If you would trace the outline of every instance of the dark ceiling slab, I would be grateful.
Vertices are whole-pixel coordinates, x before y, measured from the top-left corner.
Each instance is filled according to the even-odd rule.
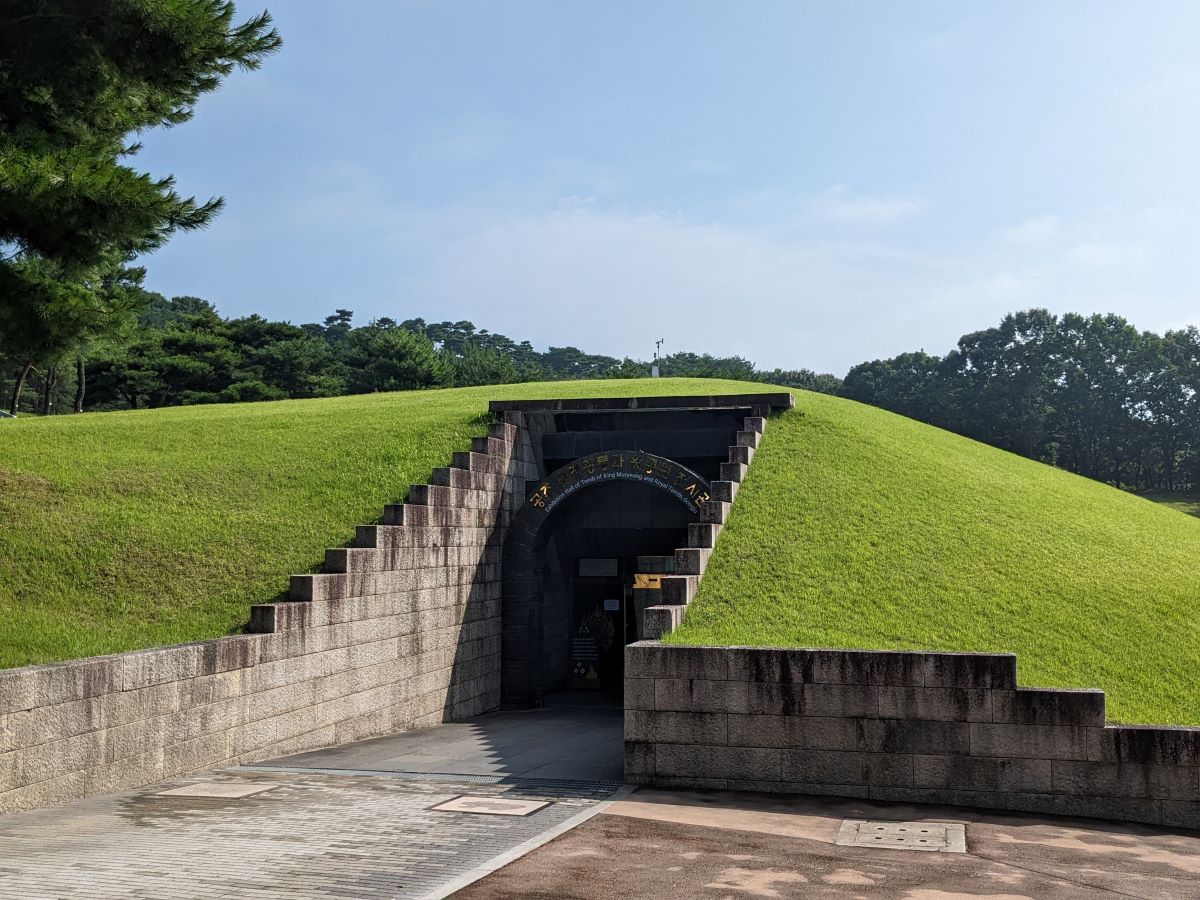
[[[768,407],[773,410],[790,409],[794,404],[793,394],[786,392],[725,395],[711,395],[609,398],[587,398],[532,400],[494,400],[489,403],[489,410],[494,413],[513,411],[574,411],[660,409],[716,409],[758,407]]]

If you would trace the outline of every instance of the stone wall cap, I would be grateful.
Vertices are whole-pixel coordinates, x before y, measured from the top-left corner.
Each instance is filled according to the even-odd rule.
[[[1016,658],[1017,654],[1010,652],[986,652],[907,649],[881,649],[816,646],[794,646],[788,647],[753,645],[692,645],[670,644],[676,647],[691,646],[722,647],[727,650],[744,651],[760,651],[790,653],[804,652],[821,653],[843,653],[877,655],[910,655],[957,657],[1007,658]],[[1076,690],[1089,691],[1093,688],[1046,689],[1049,690]]]
[[[496,413],[523,411],[582,411],[692,409],[721,409],[766,406],[774,410],[792,409],[794,405],[794,397],[789,391],[752,394],[601,398],[543,399],[519,400],[494,400],[489,402],[489,412]]]
[[[1106,732],[1157,732],[1164,731],[1177,732],[1200,735],[1200,726],[1191,726],[1164,724],[1138,724],[1106,723],[1101,729]]]

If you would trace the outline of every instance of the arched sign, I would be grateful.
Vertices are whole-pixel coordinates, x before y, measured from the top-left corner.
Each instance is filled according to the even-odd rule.
[[[566,499],[582,489],[597,484],[613,481],[631,481],[650,485],[663,490],[673,496],[694,514],[700,515],[700,503],[710,498],[711,491],[708,482],[689,469],[672,460],[640,451],[610,450],[589,454],[561,467],[538,483],[526,500],[526,505],[548,514]]]

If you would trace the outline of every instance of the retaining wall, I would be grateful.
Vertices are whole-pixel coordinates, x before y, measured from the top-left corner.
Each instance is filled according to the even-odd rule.
[[[1092,690],[1052,690],[1017,688],[1015,655],[1001,655],[805,649],[675,647],[649,641],[626,647],[625,780],[635,784],[682,788],[721,788],[921,802],[1105,818],[1200,829],[1200,729],[1105,725],[1104,693]]]
[[[386,508],[383,525],[360,527],[353,547],[328,550],[324,574],[293,576],[289,601],[253,607],[250,634],[160,649],[0,671],[0,813],[126,789],[210,767],[249,762],[466,717],[498,706],[500,686],[500,566],[502,546],[513,505],[523,501],[526,477],[536,477],[531,446],[515,412],[455,457],[452,467],[434,471],[430,484],[411,487],[407,503]]]

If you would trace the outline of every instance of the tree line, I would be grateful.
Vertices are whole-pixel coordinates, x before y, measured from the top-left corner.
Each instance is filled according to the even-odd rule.
[[[573,347],[535,348],[465,322],[378,319],[356,326],[351,311],[340,308],[320,323],[297,325],[256,316],[225,319],[206,300],[145,292],[139,260],[175,235],[207,226],[223,205],[219,196],[204,202],[178,194],[172,176],[155,177],[132,166],[142,132],[186,123],[202,96],[217,89],[234,68],[256,69],[283,44],[266,12],[240,22],[230,0],[35,0],[0,7],[0,391],[10,411],[48,413],[306,397],[439,386],[495,384],[538,379],[635,377],[648,374],[648,361],[589,354]],[[1008,315],[998,327],[965,335],[945,358],[918,352],[856,365],[843,380],[805,369],[760,371],[746,358],[676,353],[660,361],[661,374],[753,380],[834,393],[883,407],[1087,476],[1134,489],[1200,490],[1200,335],[1194,327],[1158,334],[1140,332],[1119,316],[1053,315],[1042,309]]]
[[[843,379],[802,368],[761,370],[744,357],[678,352],[658,359],[661,375],[759,381],[838,395],[884,408],[1088,477],[1135,490],[1200,490],[1200,330],[1193,326],[1160,334],[1139,330],[1118,315],[1056,315],[1036,309],[1007,315],[998,326],[965,335],[944,358],[918,351],[855,365]],[[223,318],[209,301],[194,297],[167,298],[135,288],[137,313],[128,331],[71,351],[41,358],[26,372],[26,358],[0,358],[0,387],[13,411],[43,414],[346,395],[386,391],[571,379],[637,378],[649,374],[651,361],[587,353],[573,346],[537,348],[465,321],[378,318],[356,326],[352,310],[338,309],[319,323],[297,325],[258,316]]]
[[[1062,315],[1036,309],[1007,315],[998,326],[968,334],[944,358],[918,351],[855,365],[843,379],[802,368],[762,370],[745,357],[677,352],[658,359],[661,375],[757,381],[834,394],[884,408],[1088,477],[1135,490],[1200,491],[1200,331],[1195,326],[1159,334],[1139,330],[1118,315]],[[651,361],[587,353],[571,345],[543,350],[465,321],[378,318],[356,326],[353,311],[339,308],[321,322],[297,325],[256,315],[224,319],[209,301],[194,297],[167,298],[132,287],[130,307],[138,311],[124,332],[36,359],[0,356],[0,387],[11,410],[40,414],[335,396],[386,391],[538,381],[646,377]]]
[[[915,352],[856,365],[845,377],[841,395],[924,421],[978,440],[1095,479],[1134,490],[1200,491],[1200,330],[1193,326],[1160,334],[1138,330],[1121,316],[1065,314],[1059,317],[1041,308],[1006,315],[999,326],[962,336],[955,349],[943,357]]]
[[[81,346],[39,358],[28,371],[26,358],[6,359],[0,369],[0,389],[7,394],[10,410],[41,414],[147,408],[208,403],[324,397],[387,391],[569,379],[636,378],[650,374],[650,361],[587,353],[569,345],[537,351],[528,340],[519,342],[466,321],[427,322],[419,317],[402,321],[384,317],[355,326],[353,311],[340,308],[321,322],[297,325],[258,316],[223,318],[209,301],[190,296],[168,298],[135,289],[141,295],[130,328],[90,347],[87,356]],[[678,352],[658,360],[661,375],[755,380],[836,393],[841,380],[804,369],[760,371],[745,358]]]

